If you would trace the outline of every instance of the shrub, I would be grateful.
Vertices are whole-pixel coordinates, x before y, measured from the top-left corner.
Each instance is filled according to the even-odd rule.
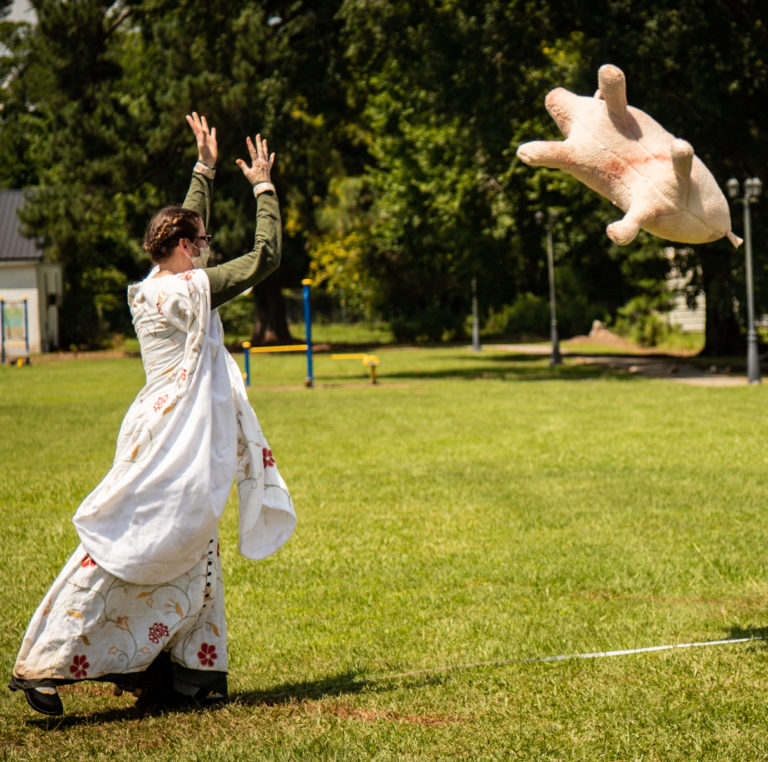
[[[231,337],[251,336],[254,327],[255,307],[252,293],[240,295],[222,305],[219,310],[225,333]]]
[[[622,307],[618,309],[614,328],[617,333],[644,347],[651,347],[663,343],[676,330],[671,328],[663,313],[669,311],[670,307],[669,297],[665,294],[659,295],[641,294],[633,298]]]

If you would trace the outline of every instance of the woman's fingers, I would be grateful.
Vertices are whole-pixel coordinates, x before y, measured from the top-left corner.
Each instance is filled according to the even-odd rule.
[[[257,155],[256,149],[250,137],[247,137],[246,140],[247,148],[252,161],[256,161]]]
[[[261,138],[261,134],[257,134],[253,140],[247,135],[246,142],[251,161],[250,167],[242,160],[239,159],[235,162],[251,181],[255,182],[260,179],[263,174],[268,181],[270,172],[275,160],[275,153],[269,154],[267,140]]]

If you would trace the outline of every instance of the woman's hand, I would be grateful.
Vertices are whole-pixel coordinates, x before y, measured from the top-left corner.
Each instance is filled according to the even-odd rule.
[[[255,144],[251,141],[250,137],[246,138],[246,143],[251,159],[251,168],[245,162],[239,158],[236,162],[247,180],[253,185],[265,182],[271,182],[270,174],[275,158],[275,153],[269,154],[266,139],[262,139],[260,135],[256,135]]]
[[[211,168],[215,167],[218,156],[218,151],[215,127],[209,130],[208,124],[205,116],[201,117],[194,111],[191,115],[187,115],[186,119],[195,136],[198,149],[198,160]]]

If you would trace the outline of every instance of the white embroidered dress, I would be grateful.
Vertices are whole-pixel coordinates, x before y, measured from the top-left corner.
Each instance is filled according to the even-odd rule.
[[[129,288],[129,301],[148,381],[127,412],[119,434],[113,466],[105,478],[83,502],[73,518],[81,543],[60,573],[29,624],[14,671],[15,680],[68,680],[145,670],[161,650],[170,650],[174,662],[191,669],[226,670],[226,635],[217,532],[217,526],[235,479],[239,497],[239,549],[247,558],[262,558],[276,551],[290,537],[296,522],[292,501],[248,400],[239,368],[224,347],[219,313],[210,309],[210,284],[204,271],[192,270],[175,275],[148,278]]]

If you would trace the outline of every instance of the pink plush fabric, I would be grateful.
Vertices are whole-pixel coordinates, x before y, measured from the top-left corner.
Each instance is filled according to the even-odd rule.
[[[630,243],[641,228],[664,239],[690,244],[711,242],[725,236],[737,247],[742,240],[732,233],[728,203],[712,175],[687,142],[672,135],[647,114],[627,104],[625,75],[618,67],[608,64],[600,67],[598,74],[599,88],[594,97],[578,96],[563,88],[554,89],[546,95],[545,106],[565,137],[565,141],[532,141],[519,146],[517,154],[528,165],[562,169],[610,200],[626,214],[623,218],[608,225],[606,231],[611,240],[622,245]]]

